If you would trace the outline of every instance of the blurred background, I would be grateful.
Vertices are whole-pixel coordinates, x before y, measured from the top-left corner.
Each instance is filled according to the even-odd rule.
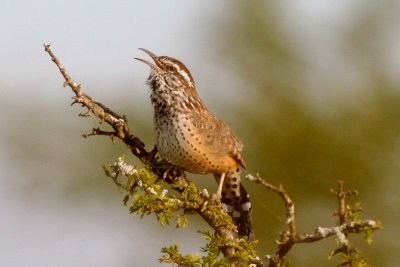
[[[352,239],[372,266],[394,266],[399,263],[400,174],[400,2],[394,0],[372,1],[327,0],[323,1],[292,0],[282,1],[125,1],[7,1],[0,2],[0,152],[0,266],[157,266],[161,247],[177,243],[185,253],[195,253],[204,242],[194,229],[208,228],[195,217],[190,218],[191,227],[187,229],[161,228],[152,215],[143,219],[130,215],[122,200],[124,196],[103,173],[100,165],[112,162],[123,154],[131,164],[140,164],[119,141],[114,145],[105,137],[81,138],[82,134],[98,126],[98,120],[76,116],[85,109],[76,106],[70,107],[72,92],[62,86],[62,77],[43,49],[42,43],[51,43],[54,51],[76,82],[82,83],[85,92],[129,119],[131,132],[143,139],[150,150],[154,144],[149,90],[145,84],[150,69],[133,57],[147,57],[137,48],[144,47],[159,55],[168,55],[183,60],[195,78],[200,96],[212,111],[226,122],[243,141],[247,173],[259,173],[274,184],[283,184],[296,203],[299,232],[311,232],[318,226],[331,226],[336,221],[332,214],[337,207],[336,201],[328,189],[336,188],[338,179],[344,180],[346,188],[359,189],[360,196],[349,201],[361,202],[365,210],[362,217],[381,220],[385,228],[375,233],[372,246],[366,245],[361,235]],[[246,181],[245,185],[252,196],[254,204],[254,218],[260,256],[274,253],[274,241],[285,226],[284,210],[281,200],[275,195]],[[327,260],[328,252],[337,246],[333,238],[316,244],[296,246],[288,256],[294,266],[337,266],[337,259]],[[195,176],[195,180],[201,187],[217,190],[212,177]]]

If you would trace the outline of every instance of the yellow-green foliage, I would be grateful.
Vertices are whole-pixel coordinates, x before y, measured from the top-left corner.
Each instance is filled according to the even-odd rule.
[[[188,185],[178,192],[173,190],[177,185],[165,183],[162,179],[158,179],[152,172],[145,168],[135,168],[124,165],[122,158],[119,158],[117,162],[103,167],[107,176],[111,177],[118,186],[120,188],[128,192],[123,201],[129,208],[130,212],[141,216],[154,214],[161,225],[169,224],[171,220],[175,219],[177,227],[182,228],[188,226],[188,219],[186,215],[196,212],[201,213],[203,217],[206,217],[210,225],[215,227],[224,226],[227,230],[235,231],[236,227],[233,223],[231,217],[222,210],[221,204],[201,195],[200,191],[193,182],[188,181]],[[181,255],[176,244],[169,247],[162,248],[163,256],[159,262],[163,262],[176,264],[179,266],[231,266],[233,262],[239,266],[247,266],[250,261],[257,257],[254,247],[257,242],[248,242],[242,239],[231,241],[227,241],[221,237],[202,230],[200,233],[207,241],[206,245],[202,248],[203,256],[197,254],[191,255]],[[235,255],[228,257],[223,257],[222,252],[225,247],[231,247],[235,249]],[[131,173],[125,173],[120,169],[129,169]],[[118,177],[122,175],[126,178]],[[121,182],[122,178],[126,181]]]

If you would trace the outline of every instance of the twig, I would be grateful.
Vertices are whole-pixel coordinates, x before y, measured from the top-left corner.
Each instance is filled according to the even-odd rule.
[[[82,134],[82,137],[86,138],[97,135],[109,136],[114,145],[115,141],[114,139],[115,135],[115,132],[105,131],[104,131],[99,128],[93,128],[92,131],[93,132],[87,133]]]
[[[373,220],[366,220],[359,222],[351,222],[343,224],[339,226],[323,228],[324,227],[318,227],[315,232],[316,233],[310,234],[304,234],[299,237],[297,243],[310,243],[315,242],[328,237],[334,236],[338,237],[338,241],[343,244],[347,244],[345,243],[349,242],[345,239],[348,234],[353,233],[358,233],[366,229],[375,230],[379,230],[381,227],[377,221]],[[340,236],[342,234],[345,236]]]
[[[146,151],[143,142],[138,138],[130,134],[128,125],[124,117],[119,115],[99,102],[95,101],[81,90],[81,85],[76,83],[67,72],[59,60],[52,51],[50,44],[44,44],[45,51],[50,55],[51,59],[56,65],[65,80],[64,86],[69,86],[75,94],[73,104],[78,103],[87,108],[88,110],[86,114],[91,113],[101,120],[105,122],[111,126],[115,132],[114,136],[122,140],[131,150],[133,154],[139,158],[142,162],[147,163],[152,160],[150,157],[151,153]]]
[[[295,207],[293,202],[285,190],[282,185],[275,186],[267,182],[258,175],[254,176],[250,174],[246,175],[246,177],[249,180],[262,185],[267,189],[272,191],[278,194],[282,199],[285,205],[286,209],[286,223],[289,229],[288,231],[284,231],[280,233],[280,239],[276,241],[278,249],[274,256],[271,258],[269,266],[279,266],[274,264],[279,262],[289,251],[298,241],[297,228],[295,222]]]
[[[338,190],[337,192],[331,188],[330,192],[336,196],[338,200],[338,207],[339,205],[338,211],[333,214],[337,215],[339,219],[339,225],[341,225],[345,223],[346,219],[346,209],[347,211],[346,204],[346,200],[347,196],[354,195],[358,195],[358,191],[354,190],[352,190],[344,191],[343,185],[343,181],[339,180],[338,183]]]
[[[338,198],[339,210],[336,212],[339,217],[339,225],[332,227],[318,227],[314,233],[298,235],[295,220],[295,211],[294,204],[285,190],[281,185],[275,186],[267,182],[257,174],[256,176],[249,174],[245,176],[249,180],[262,185],[267,189],[277,193],[282,199],[286,208],[286,222],[288,226],[288,230],[280,233],[280,239],[276,241],[278,248],[274,255],[269,257],[270,260],[269,267],[277,267],[282,266],[284,256],[292,249],[295,244],[304,243],[312,243],[332,236],[336,236],[340,244],[347,246],[348,242],[347,235],[351,233],[358,233],[366,229],[373,231],[381,228],[380,223],[373,220],[368,220],[353,222],[353,221],[346,223],[346,197],[350,195],[359,194],[354,190],[343,191],[343,181],[339,181],[339,187],[338,192],[331,190]]]

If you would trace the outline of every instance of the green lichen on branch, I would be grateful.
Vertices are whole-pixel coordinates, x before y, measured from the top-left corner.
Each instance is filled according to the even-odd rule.
[[[182,266],[247,266],[252,262],[259,262],[258,258],[254,249],[256,242],[248,242],[244,239],[228,238],[222,233],[229,232],[237,232],[236,227],[233,223],[231,217],[223,211],[220,202],[210,198],[207,192],[199,190],[197,186],[192,182],[188,180],[187,186],[182,189],[179,185],[168,183],[158,177],[145,167],[137,168],[125,163],[122,157],[112,164],[103,166],[106,175],[111,178],[118,187],[128,193],[124,198],[124,202],[129,208],[130,212],[138,215],[142,217],[146,215],[154,214],[161,225],[167,225],[174,219],[176,223],[176,227],[182,228],[188,226],[188,219],[187,215],[198,214],[216,231],[216,235],[205,231],[199,232],[205,239],[207,243],[202,250],[205,256],[191,255],[181,255],[176,244],[162,249],[162,251],[165,255],[160,259],[161,262],[172,263]],[[233,255],[228,255],[224,252],[228,248],[235,251]]]
[[[202,266],[200,257],[198,254],[192,255],[182,255],[179,251],[178,246],[175,244],[169,247],[165,247],[161,250],[165,255],[160,259],[158,260],[161,262],[173,264],[177,264],[178,266],[182,266],[195,267]]]
[[[111,178],[119,188],[127,192],[123,202],[129,207],[130,212],[138,215],[142,217],[146,215],[154,214],[161,225],[165,225],[170,224],[171,220],[175,218],[177,227],[186,227],[187,223],[186,214],[193,213],[195,209],[199,208],[202,202],[197,188],[192,182],[187,186],[181,194],[175,194],[172,191],[173,186],[160,179],[150,171],[143,167],[139,169],[125,163],[121,156],[115,163],[103,167],[107,176]],[[182,211],[182,213],[177,212]]]
[[[243,239],[234,240],[228,243],[220,237],[206,231],[198,231],[207,241],[206,246],[201,249],[203,256],[201,256],[197,253],[192,255],[182,255],[179,251],[177,244],[161,249],[164,254],[160,261],[161,262],[176,264],[179,266],[201,266],[218,267],[223,266],[228,267],[232,266],[257,266],[256,262],[252,265],[251,262],[254,262],[257,257],[253,248],[256,242],[248,242]],[[235,254],[228,256],[223,256],[220,249],[224,246],[235,247]]]
[[[205,247],[202,248],[202,252],[207,254],[202,258],[203,266],[247,266],[258,258],[254,250],[254,246],[259,242],[255,241],[249,242],[243,239],[238,239],[230,241],[227,244],[226,241],[219,237],[214,235],[209,232],[204,231],[200,231],[201,234],[208,242]],[[220,248],[225,246],[233,247],[235,250],[235,254],[225,257],[221,257],[221,250]],[[256,266],[255,262],[253,266]]]

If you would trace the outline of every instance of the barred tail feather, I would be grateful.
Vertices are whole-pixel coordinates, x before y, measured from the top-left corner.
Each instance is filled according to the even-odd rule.
[[[254,240],[254,233],[252,228],[251,211],[252,208],[249,195],[243,186],[240,182],[240,170],[226,173],[223,186],[222,193],[222,202],[224,206],[225,211],[231,216],[234,222],[238,229],[238,236],[245,239],[250,240]],[[219,176],[218,178],[216,174],[215,177],[218,182]]]

